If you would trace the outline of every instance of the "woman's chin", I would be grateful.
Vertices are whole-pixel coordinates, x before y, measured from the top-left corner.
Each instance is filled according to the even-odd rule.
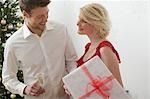
[[[78,31],[78,34],[83,35],[85,35],[85,33]]]

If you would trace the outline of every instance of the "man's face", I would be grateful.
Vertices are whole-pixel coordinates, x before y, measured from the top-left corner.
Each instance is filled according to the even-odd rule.
[[[40,7],[32,9],[30,14],[26,12],[25,13],[27,14],[24,14],[28,23],[28,27],[32,30],[32,29],[37,30],[41,30],[42,32],[45,28],[46,23],[47,21],[48,15],[48,11],[49,11],[47,6],[45,7]]]

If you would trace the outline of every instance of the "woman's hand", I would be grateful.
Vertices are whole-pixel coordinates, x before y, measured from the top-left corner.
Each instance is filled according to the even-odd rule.
[[[66,86],[64,84],[63,86],[64,88],[66,93],[70,96],[71,94],[68,90]]]

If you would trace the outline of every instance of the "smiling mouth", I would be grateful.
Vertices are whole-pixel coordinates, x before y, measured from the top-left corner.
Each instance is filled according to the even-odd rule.
[[[41,26],[45,26],[46,24],[45,22],[44,24],[40,24]]]

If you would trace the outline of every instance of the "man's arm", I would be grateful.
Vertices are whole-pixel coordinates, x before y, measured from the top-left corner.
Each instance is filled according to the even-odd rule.
[[[25,84],[19,81],[17,77],[18,68],[19,62],[18,64],[17,59],[14,53],[13,48],[10,46],[11,45],[6,43],[5,49],[4,52],[4,60],[2,72],[2,81],[6,88],[7,89],[11,92],[17,94],[21,94],[19,95],[23,96],[23,91],[26,86]]]
[[[77,68],[77,62],[76,64],[77,58],[77,54],[75,50],[74,46],[71,40],[71,39],[68,34],[66,30],[66,44],[65,53],[65,57],[66,65],[68,72],[70,72],[76,68]]]

